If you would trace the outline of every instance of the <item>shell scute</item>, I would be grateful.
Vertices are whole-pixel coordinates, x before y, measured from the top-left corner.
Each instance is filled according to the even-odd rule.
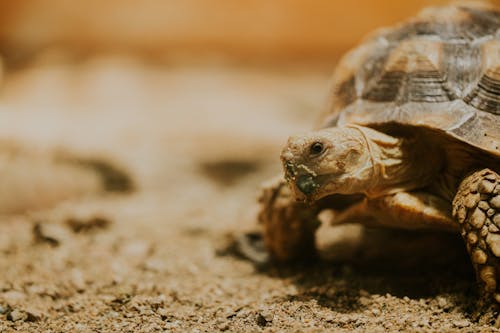
[[[320,126],[325,127],[352,123],[369,126],[390,123],[427,127],[445,132],[458,139],[500,157],[500,11],[492,7],[480,5],[435,7],[426,9],[417,16],[391,29],[381,29],[344,57],[335,71],[332,82],[332,92]]]

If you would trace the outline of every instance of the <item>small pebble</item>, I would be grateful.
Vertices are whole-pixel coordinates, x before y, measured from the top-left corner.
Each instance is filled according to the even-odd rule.
[[[338,324],[344,325],[349,323],[350,321],[351,323],[351,318],[347,317],[349,316],[343,315],[341,316],[339,316],[336,321],[337,321]]]
[[[274,315],[269,311],[261,311],[260,313],[267,322],[269,322],[273,321],[274,317]]]
[[[425,318],[421,320],[419,324],[422,327],[429,327],[430,325],[430,323],[428,319],[426,318]]]
[[[75,233],[84,232],[88,232],[97,229],[104,229],[108,227],[111,223],[111,222],[108,218],[99,216],[95,216],[88,219],[82,218],[73,217],[66,219],[66,223]]]
[[[470,326],[470,322],[469,321],[464,319],[465,320],[457,320],[453,321],[453,325],[456,327],[460,328],[464,328]]]
[[[328,314],[328,315],[324,317],[324,319],[325,321],[330,323],[335,321],[336,317],[332,314]]]
[[[450,306],[448,300],[446,298],[439,296],[438,295],[437,299],[438,307],[444,310],[450,308]]]
[[[57,224],[45,223],[35,223],[32,230],[34,239],[38,243],[45,243],[55,247],[60,245],[63,242],[69,242],[69,238],[68,233],[63,227]]]
[[[256,321],[257,325],[262,326],[266,326],[268,322],[264,316],[260,313],[258,315],[257,313]]]
[[[21,320],[23,320],[27,318],[26,314],[19,310],[15,309],[8,313],[7,315],[7,319],[14,322]]]

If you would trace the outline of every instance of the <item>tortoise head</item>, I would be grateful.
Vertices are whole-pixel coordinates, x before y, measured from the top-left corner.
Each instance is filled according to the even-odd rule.
[[[367,140],[359,129],[352,127],[335,127],[290,137],[281,154],[281,158],[285,173],[285,177],[299,201],[313,202],[325,196],[336,193],[349,194],[363,192],[369,183],[373,172],[373,162]]]

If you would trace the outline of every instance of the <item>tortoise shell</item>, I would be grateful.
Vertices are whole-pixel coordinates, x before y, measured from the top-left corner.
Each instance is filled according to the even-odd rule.
[[[352,123],[367,126],[381,125],[391,123],[426,127],[442,131],[464,142],[496,156],[500,156],[500,10],[484,5],[458,5],[424,9],[418,16],[392,28],[380,30],[368,38],[359,46],[344,56],[333,75],[330,99],[320,127],[328,127]]]

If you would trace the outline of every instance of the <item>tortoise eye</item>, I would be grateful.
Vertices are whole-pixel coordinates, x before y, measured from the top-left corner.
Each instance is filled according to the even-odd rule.
[[[324,150],[324,146],[323,143],[319,142],[314,142],[310,147],[310,153],[313,155],[317,155],[321,154]]]

